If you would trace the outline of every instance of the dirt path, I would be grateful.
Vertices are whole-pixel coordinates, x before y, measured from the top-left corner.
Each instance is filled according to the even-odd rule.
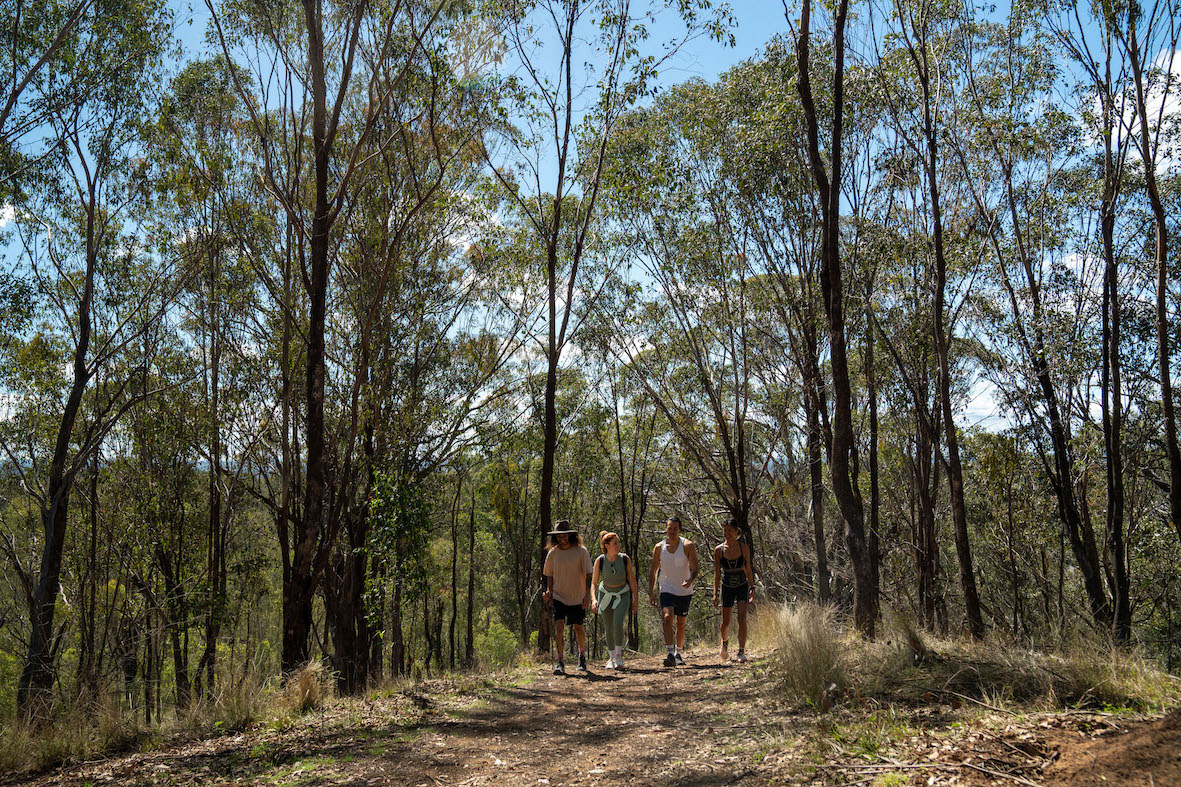
[[[332,701],[322,711],[260,723],[246,733],[162,744],[152,751],[120,755],[32,777],[0,777],[0,787],[64,785],[236,785],[678,785],[779,784],[802,785],[1040,785],[1181,784],[1181,715],[1177,710],[1163,718],[1093,711],[1029,712],[933,702],[898,706],[866,697],[846,702],[822,714],[780,705],[768,698],[761,664],[722,663],[713,653],[689,652],[687,667],[664,669],[660,657],[632,658],[622,674],[593,665],[590,673],[555,676],[543,666],[508,674],[433,680],[358,699]]]
[[[25,784],[230,785],[441,785],[747,784],[768,782],[769,776],[758,763],[772,733],[757,721],[754,666],[720,662],[716,655],[689,652],[687,666],[667,670],[656,656],[632,658],[623,672],[607,671],[598,663],[585,675],[554,676],[540,666],[517,685],[498,685],[488,680],[453,686],[440,683],[397,692],[370,702],[340,702],[321,715],[312,714],[286,729],[265,729],[128,755],[45,775]]]

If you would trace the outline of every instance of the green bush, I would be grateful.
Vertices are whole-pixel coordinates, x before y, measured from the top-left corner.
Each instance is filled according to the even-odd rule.
[[[481,661],[493,666],[501,666],[514,662],[520,650],[518,636],[498,621],[494,620],[489,623],[487,631],[477,635],[475,644],[477,656]]]

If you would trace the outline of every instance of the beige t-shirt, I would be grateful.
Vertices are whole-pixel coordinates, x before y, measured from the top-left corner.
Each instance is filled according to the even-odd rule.
[[[553,598],[570,606],[581,605],[587,591],[587,576],[592,573],[593,567],[589,552],[581,544],[564,549],[555,546],[548,551],[543,570],[545,576],[553,577]]]

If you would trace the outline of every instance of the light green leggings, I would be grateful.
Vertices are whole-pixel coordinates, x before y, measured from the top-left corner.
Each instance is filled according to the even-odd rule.
[[[624,627],[631,604],[631,591],[625,587],[624,591],[618,594],[612,593],[605,598],[610,600],[608,604],[600,603],[599,612],[605,625],[607,646],[609,653],[617,646],[622,647],[626,645]],[[604,588],[600,587],[601,594]]]

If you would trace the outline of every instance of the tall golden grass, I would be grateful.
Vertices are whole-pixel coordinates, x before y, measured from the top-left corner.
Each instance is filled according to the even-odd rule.
[[[762,616],[754,633],[760,645],[773,651],[768,668],[768,685],[786,702],[822,708],[848,698],[871,697],[890,702],[917,703],[946,700],[954,703],[1011,704],[1040,709],[1086,708],[1124,708],[1148,711],[1163,710],[1181,703],[1181,683],[1133,647],[1117,645],[1099,635],[1084,636],[1056,651],[1030,649],[995,635],[980,641],[936,637],[900,617],[887,623],[875,641],[865,641],[832,609],[801,602]]]

